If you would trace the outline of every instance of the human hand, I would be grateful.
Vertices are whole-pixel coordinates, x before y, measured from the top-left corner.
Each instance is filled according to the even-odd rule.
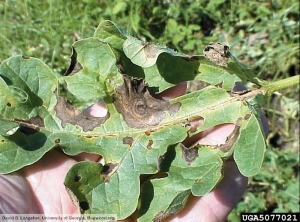
[[[76,162],[85,160],[99,162],[103,161],[101,156],[92,154],[83,154],[73,157],[68,156],[57,150],[53,150],[49,152],[36,163],[10,175],[0,175],[0,213],[11,214],[78,214],[77,208],[73,204],[63,184],[65,176],[68,171]],[[190,197],[185,208],[180,212],[172,217],[166,219],[168,221],[206,221],[211,222],[224,220],[232,209],[237,203],[243,194],[247,186],[248,179],[240,174],[233,159],[229,158],[224,165],[224,177],[214,190],[208,194],[202,197]],[[223,124],[206,131],[193,140],[185,143],[196,143],[212,145],[220,144],[224,143],[227,137],[233,130],[235,124]],[[168,90],[157,96],[163,99],[167,99],[179,96],[185,92],[186,84],[182,83],[175,87]],[[87,110],[90,115],[97,116],[102,116],[106,115],[106,111],[104,103],[99,102]],[[135,214],[124,221],[136,221]],[[193,122],[194,127],[201,124],[201,120]]]

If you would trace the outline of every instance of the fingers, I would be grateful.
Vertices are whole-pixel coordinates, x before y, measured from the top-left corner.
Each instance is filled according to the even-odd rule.
[[[84,152],[72,157],[74,160],[79,161],[89,161],[101,163],[103,165],[105,164],[104,160],[101,155],[97,154],[87,153]]]
[[[76,162],[76,161],[70,158],[65,155],[54,150],[51,150],[38,161],[34,164],[29,166],[22,169],[22,173],[27,181],[31,191],[26,194],[33,197],[36,201],[36,205],[38,208],[40,213],[49,214],[68,214],[79,213],[77,209],[73,204],[65,188],[64,184],[64,180],[65,176],[68,171]]]
[[[177,85],[166,90],[154,96],[157,98],[164,99],[166,100],[180,96],[184,94],[186,90],[187,84],[186,82],[182,82]],[[105,102],[102,100],[90,106],[84,110],[85,113],[92,116],[97,117],[104,117],[106,116],[108,112]]]
[[[92,105],[87,108],[86,108],[84,112],[89,115],[91,116],[98,117],[104,117],[106,116],[108,112],[105,102],[102,100]]]
[[[222,180],[213,191],[202,197],[195,197],[191,195],[187,204],[183,210],[177,214],[170,218],[168,218],[168,221],[176,222],[193,221],[219,222],[224,220],[233,208],[238,202],[242,196],[247,186],[248,179],[242,175],[240,173],[233,161],[226,161],[224,167],[224,177]]]
[[[0,213],[7,214],[26,214],[30,213],[32,214],[36,214],[40,213],[38,208],[37,208],[35,200],[32,196],[28,195],[31,191],[27,184],[26,180],[16,172],[12,174],[6,175],[0,175]]]
[[[230,123],[226,124],[222,124],[215,126],[196,134],[191,137],[188,137],[183,143],[186,147],[190,147],[196,145],[194,144],[209,145],[217,145],[224,144],[227,139],[227,138],[231,133],[233,130],[235,126],[234,124],[228,124]],[[204,122],[201,120],[197,120],[192,122],[192,128],[196,128],[196,124],[198,127],[200,122],[201,125]],[[196,121],[198,122],[195,124]]]
[[[177,85],[165,90],[162,92],[154,96],[157,98],[166,100],[178,97],[184,94],[186,90],[187,86],[187,83],[185,82],[184,82],[177,84]]]
[[[182,95],[185,93],[187,85],[186,82],[182,82],[177,85],[166,90],[160,93],[155,95],[156,98],[165,99],[165,100],[177,97]],[[108,111],[104,101],[102,100],[85,109],[84,112],[89,115],[96,117],[104,117],[107,115]],[[104,160],[100,155],[87,153],[82,153],[73,157],[72,158],[78,161],[87,161],[100,162],[103,166],[104,164]]]

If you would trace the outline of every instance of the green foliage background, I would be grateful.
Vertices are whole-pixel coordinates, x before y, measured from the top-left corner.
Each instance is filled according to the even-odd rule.
[[[21,1],[13,0],[1,1],[0,2],[0,62],[13,55],[21,54],[41,59],[51,68],[62,74],[68,66],[72,43],[78,38],[91,37],[101,20],[108,19],[114,21],[128,30],[132,35],[144,40],[162,44],[181,52],[189,54],[202,54],[203,47],[211,42],[219,42],[229,45],[232,53],[241,61],[255,70],[259,78],[273,81],[299,74],[299,2],[295,0],[286,1],[282,0],[259,1],[197,0],[192,1],[160,0],[117,0],[113,1],[93,0],[72,1],[68,0]],[[250,179],[250,183],[247,191],[242,200],[228,217],[228,221],[239,221],[239,212],[292,212],[299,211],[299,102],[299,84],[298,86],[273,95],[267,102],[265,109],[270,125],[270,133],[268,139],[268,148],[263,168],[258,175]],[[197,83],[189,83],[189,89],[197,88]]]

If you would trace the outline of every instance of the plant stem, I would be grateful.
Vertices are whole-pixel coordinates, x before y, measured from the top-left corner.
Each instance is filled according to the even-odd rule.
[[[270,97],[274,92],[279,90],[284,89],[295,86],[295,85],[299,84],[299,75],[298,75],[284,79],[278,81],[272,82],[264,86],[265,95],[266,97]]]

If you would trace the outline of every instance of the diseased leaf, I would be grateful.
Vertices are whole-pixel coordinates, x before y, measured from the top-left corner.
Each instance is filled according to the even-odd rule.
[[[103,157],[104,165],[92,162],[81,162],[74,165],[67,174],[64,183],[76,207],[84,214],[118,214],[118,219],[124,219],[138,209],[139,221],[159,221],[181,210],[184,206],[189,195],[201,196],[211,191],[221,179],[223,162],[232,154],[242,174],[251,176],[257,173],[262,163],[265,147],[265,143],[259,118],[259,111],[263,89],[250,90],[240,93],[230,93],[236,82],[249,81],[260,84],[251,70],[241,64],[220,44],[210,44],[205,51],[208,59],[201,55],[191,56],[178,53],[166,47],[143,42],[131,36],[119,26],[110,21],[103,21],[97,28],[93,37],[77,41],[73,45],[73,51],[69,68],[64,76],[55,75],[44,63],[37,59],[16,56],[2,62],[0,69],[0,173],[10,173],[35,162],[51,149],[59,147],[67,155],[76,155],[83,152],[98,154]],[[182,144],[185,139],[212,128],[227,123],[235,124],[234,129],[223,144],[187,147]],[[155,94],[171,87],[182,81],[197,80],[209,83],[203,89],[168,100],[157,99]],[[75,101],[87,106],[104,99],[108,113],[105,117],[94,117],[79,109]],[[59,81],[64,83],[65,94],[72,96],[73,102],[61,96]],[[199,119],[204,120],[202,124],[195,129],[191,128],[191,121]],[[141,187],[140,176],[152,175]]]
[[[131,37],[127,37],[123,45],[123,50],[126,56],[135,64],[139,66],[144,68],[152,66],[157,62],[158,56],[162,53],[166,53],[170,54],[174,56],[180,56],[188,58],[189,57],[185,55],[177,52],[165,46],[162,46],[151,43],[147,43],[135,38]]]
[[[56,77],[47,66],[38,59],[16,56],[2,62],[0,69],[1,76],[5,82],[6,86],[1,82],[5,93],[1,97],[1,119],[6,122],[4,126],[8,126],[12,129],[18,126],[17,131],[0,135],[0,160],[1,162],[0,173],[8,173],[35,162],[43,156],[53,145],[48,137],[50,135],[44,131],[43,126],[50,124],[54,124],[50,113],[53,106],[53,93],[57,85],[57,81]],[[11,86],[21,94],[11,91]],[[7,121],[12,121],[9,125]],[[4,133],[7,130],[3,129]]]
[[[0,135],[5,136],[12,135],[17,129],[19,125],[16,123],[0,118],[0,124],[1,126],[0,131]]]
[[[75,42],[73,46],[73,54],[77,55],[73,59],[78,63],[77,68],[80,64],[80,69],[78,69],[70,75],[65,77],[65,80],[67,84],[68,91],[74,95],[78,99],[86,102],[87,106],[100,100],[106,98],[108,92],[107,85],[109,83],[109,79],[114,77],[117,75],[116,58],[110,46],[106,43],[102,42],[95,38],[88,38]],[[97,57],[94,55],[99,55]]]
[[[229,52],[228,51],[228,55],[231,61],[229,64],[228,68],[227,70],[231,73],[233,73],[243,80],[243,82],[249,81],[258,85],[263,85],[265,84],[264,81],[258,79],[255,74],[254,71],[245,65],[241,63]]]
[[[218,65],[226,67],[228,66],[228,60],[227,62],[229,55],[228,56],[229,51],[229,47],[220,43],[212,43],[205,47],[203,51],[204,52],[204,56],[210,60],[211,61]]]
[[[200,80],[208,83],[212,85],[215,85],[222,84],[222,88],[229,90],[232,90],[236,82],[243,82],[245,78],[240,78],[239,76],[235,75],[235,72],[231,72],[227,71],[225,67],[215,65],[214,63],[208,60],[202,56],[200,56],[200,66],[198,70],[198,72],[195,78],[196,80]],[[230,64],[229,62],[229,66],[230,68]]]
[[[154,126],[158,124],[169,115],[172,116],[179,111],[181,104],[179,103],[171,104],[167,101],[157,99],[151,96],[143,79],[138,79],[134,78],[124,75],[124,84],[116,88],[117,95],[113,96],[115,106],[118,112],[122,114],[123,118],[127,125],[133,128],[142,128],[150,126]]]
[[[168,145],[177,143],[185,138],[186,134],[185,130],[179,126],[173,126],[171,127],[166,127],[156,132],[152,132],[148,136],[145,131],[138,133],[132,133],[130,138],[127,137],[128,133],[119,134],[119,138],[111,137],[99,138],[95,144],[99,144],[93,148],[89,147],[92,151],[103,155],[106,164],[105,167],[112,163],[118,167],[111,173],[107,176],[105,181],[92,189],[90,194],[85,195],[87,199],[88,204],[94,206],[89,213],[115,213],[117,212],[120,218],[124,218],[128,216],[136,209],[139,195],[139,178],[140,174],[152,174],[158,172],[158,160],[165,152]],[[67,177],[64,184],[70,184],[73,182]],[[84,186],[89,186],[89,184],[85,184]],[[88,176],[89,175],[83,175],[83,177]],[[127,206],[125,208],[120,206]]]
[[[95,37],[110,44],[114,48],[121,50],[123,46],[123,44],[129,34],[121,27],[115,23],[111,21],[107,20],[101,22],[95,31],[94,36]]]
[[[1,100],[6,101],[5,107],[1,107],[1,114],[3,117],[11,120],[15,118],[20,119],[27,119],[33,117],[38,113],[44,111],[51,106],[51,101],[55,88],[57,87],[58,81],[56,77],[48,67],[38,59],[21,57],[22,56],[15,56],[2,62],[0,69],[1,76],[8,86],[10,93],[5,93]],[[20,93],[13,92],[12,89],[13,89]]]
[[[234,154],[233,156],[237,164],[238,168],[243,175],[248,177],[253,176],[258,173],[261,167],[264,158],[265,148],[265,140],[264,135],[260,126],[260,122],[254,114],[252,114],[245,116],[246,120],[244,122],[241,127],[240,138],[234,145]]]
[[[182,157],[183,153],[179,144],[175,147],[170,147],[164,157],[161,164],[161,172],[167,172],[168,176],[163,178],[151,179],[142,186],[141,197],[141,206],[139,210],[139,214],[138,221],[150,221],[153,219],[158,222],[171,215],[181,210],[185,206],[186,199],[191,192],[197,196],[207,194],[217,183],[221,177],[222,162],[219,156],[209,151],[208,147],[201,147],[197,148],[197,157],[191,162],[186,162]]]
[[[103,178],[102,172],[104,168],[101,164],[97,163],[89,162],[80,162],[73,166],[71,170],[67,173],[66,178],[65,186],[68,188],[68,192],[72,192],[72,195],[75,195],[77,200],[76,204],[83,212],[87,213],[91,212],[92,205],[89,204],[87,200],[88,196],[90,197],[92,189],[97,186],[104,181],[104,176]],[[86,186],[87,183],[90,186]]]
[[[197,75],[197,71],[200,63],[197,59],[179,56],[175,56],[171,54],[167,53],[163,53],[159,55],[156,64],[152,65],[154,66],[144,68],[146,82],[148,83],[150,87],[154,88],[154,91],[160,92],[177,84],[186,81],[195,79]],[[169,68],[172,67],[172,69]]]
[[[242,102],[240,97],[232,97],[223,89],[211,86],[199,91],[171,100],[170,103],[175,105],[179,100],[181,104],[180,110],[172,116],[166,115],[163,121],[153,126],[139,127],[134,131],[128,126],[121,125],[119,131],[108,131],[113,129],[108,123],[114,119],[110,118],[102,125],[107,127],[105,132],[94,135],[91,139],[86,138],[90,144],[89,146],[79,147],[74,146],[67,148],[62,144],[66,153],[72,155],[78,154],[83,151],[101,154],[104,158],[106,164],[118,164],[118,168],[110,177],[107,181],[94,188],[92,197],[97,197],[97,199],[86,197],[88,205],[92,204],[99,207],[91,209],[91,213],[110,213],[117,212],[120,218],[124,218],[130,215],[135,209],[137,205],[139,194],[139,181],[138,179],[141,174],[153,174],[158,172],[165,168],[161,162],[168,147],[183,141],[187,134],[188,129],[183,125],[188,121],[201,116],[205,119],[204,124],[197,130],[201,131],[221,123],[238,123],[237,117],[242,117],[249,113],[248,106]],[[196,183],[187,187],[180,191],[191,189],[194,195],[203,195],[215,186],[216,181],[220,180],[221,174],[213,173],[209,172],[202,176],[202,182]],[[178,146],[182,154],[178,156],[179,160],[186,166],[192,165],[202,160],[204,154],[196,155],[195,152],[187,151],[191,148],[185,148]],[[215,147],[211,147],[211,153],[207,147],[205,153],[209,153],[220,161],[220,156]],[[100,199],[101,195],[118,196],[113,205],[110,204],[111,199]],[[188,171],[191,167],[187,167],[187,174],[186,179],[191,178],[196,179],[191,175],[197,174],[197,170]],[[166,204],[169,206],[173,200],[172,197]],[[212,99],[209,101],[205,100],[208,95]],[[125,209],[119,207],[124,205],[129,206]],[[111,114],[116,112],[109,108]],[[210,114],[216,117],[210,119]],[[118,125],[114,125],[114,129],[116,130]],[[211,179],[215,175],[218,179]],[[66,179],[65,184],[71,182]],[[239,133],[239,126],[237,130]]]

